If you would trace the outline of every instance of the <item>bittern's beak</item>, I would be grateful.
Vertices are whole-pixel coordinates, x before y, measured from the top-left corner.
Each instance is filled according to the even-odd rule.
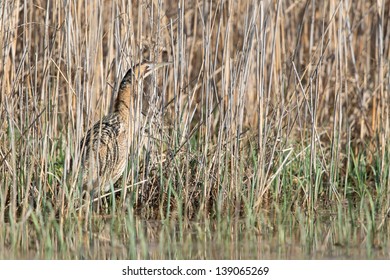
[[[146,67],[145,71],[146,70],[143,75],[144,78],[148,76],[158,69],[163,67],[166,66],[173,64],[172,62],[165,62],[157,63],[147,62],[144,64]]]

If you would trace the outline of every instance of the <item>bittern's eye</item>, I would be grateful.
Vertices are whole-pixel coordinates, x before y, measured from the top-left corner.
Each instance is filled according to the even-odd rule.
[[[143,72],[147,72],[152,70],[152,66],[150,64],[146,64],[145,67],[145,71]]]

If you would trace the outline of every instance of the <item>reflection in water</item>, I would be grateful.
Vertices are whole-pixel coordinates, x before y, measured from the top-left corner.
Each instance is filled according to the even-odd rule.
[[[361,221],[357,212],[355,217],[346,213],[332,214],[328,213],[316,214],[312,216],[297,211],[284,216],[274,213],[265,213],[244,219],[236,219],[229,217],[191,221],[184,219],[175,219],[164,221],[154,221],[138,219],[129,213],[126,217],[92,217],[86,229],[84,220],[61,222],[51,219],[41,227],[35,222],[25,222],[12,226],[5,226],[2,230],[0,258],[77,259],[365,259],[370,258],[388,259],[390,255],[388,221],[380,218],[376,221]],[[15,237],[11,232],[22,232]],[[344,217],[351,217],[348,221]]]

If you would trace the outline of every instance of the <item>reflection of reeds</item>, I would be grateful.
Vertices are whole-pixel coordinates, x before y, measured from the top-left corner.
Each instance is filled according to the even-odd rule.
[[[360,222],[370,221],[372,231],[383,230],[383,220],[390,206],[389,151],[389,78],[390,35],[388,28],[389,1],[277,1],[178,1],[167,1],[160,6],[158,1],[135,2],[103,1],[69,2],[68,1],[3,1],[0,5],[0,179],[0,223],[46,219],[51,215],[61,218],[59,227],[63,232],[65,220],[76,214],[85,219],[85,227],[89,226],[88,212],[76,211],[77,177],[71,172],[80,162],[80,142],[87,129],[111,109],[123,73],[133,64],[144,59],[152,61],[172,61],[174,65],[152,75],[144,82],[144,94],[136,95],[133,134],[124,178],[115,188],[124,190],[110,196],[103,211],[120,215],[132,210],[146,218],[159,219],[181,217],[189,218],[238,216],[245,217],[264,211],[290,213],[301,209],[310,216],[324,208],[348,205],[360,213]],[[381,222],[375,223],[379,215]]]

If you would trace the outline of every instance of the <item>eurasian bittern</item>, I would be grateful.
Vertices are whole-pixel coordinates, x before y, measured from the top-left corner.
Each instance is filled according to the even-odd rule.
[[[80,180],[84,190],[91,191],[99,191],[106,192],[110,189],[110,185],[115,183],[121,176],[125,169],[127,159],[129,143],[131,142],[130,129],[131,122],[130,115],[134,109],[135,97],[139,88],[139,82],[155,70],[170,63],[151,63],[145,61],[129,69],[123,78],[120,85],[113,112],[95,123],[87,132],[80,144],[81,154]]]

